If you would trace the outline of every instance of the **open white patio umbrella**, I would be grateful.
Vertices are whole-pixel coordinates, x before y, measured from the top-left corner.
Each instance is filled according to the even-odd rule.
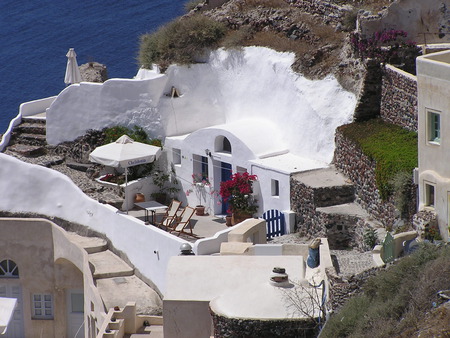
[[[67,54],[66,55],[68,59],[67,62],[65,77],[64,81],[66,85],[68,85],[81,82],[81,75],[78,66],[76,58],[76,54],[74,50],[74,48],[70,48]]]
[[[0,297],[0,335],[2,335],[6,333],[8,325],[13,315],[16,306],[17,300],[18,299],[12,298],[8,298]]]
[[[126,187],[127,185],[127,168],[138,165],[152,162],[158,159],[161,153],[161,148],[159,147],[137,142],[132,139],[127,135],[123,135],[114,142],[98,147],[90,153],[89,158],[90,161],[112,167],[123,168],[125,169],[125,173]],[[127,207],[127,213],[128,211],[128,205]]]

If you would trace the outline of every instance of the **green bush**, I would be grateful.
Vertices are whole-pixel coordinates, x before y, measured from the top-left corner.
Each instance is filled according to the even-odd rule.
[[[370,250],[372,250],[376,244],[378,239],[377,233],[375,229],[371,228],[367,228],[364,233],[363,235],[363,239],[364,243],[368,248]]]
[[[132,128],[128,128],[124,126],[116,126],[104,129],[105,136],[104,145],[109,143],[114,142],[120,137],[124,135],[127,135],[135,141],[139,142],[153,145],[157,146],[161,146],[161,141],[158,139],[149,139],[148,135],[142,127],[136,126]]]
[[[396,125],[386,123],[379,119],[373,119],[368,121],[349,124],[339,128],[345,137],[353,141],[356,145],[360,147],[363,153],[376,162],[375,174],[377,187],[383,200],[387,199],[393,191],[392,180],[397,173],[404,172],[411,174],[413,170],[417,165],[418,152],[417,151],[417,133],[408,131]]]
[[[392,187],[394,199],[394,203],[397,209],[401,212],[402,218],[407,218],[409,213],[409,206],[411,195],[411,190],[413,182],[412,176],[412,172],[401,171],[401,172],[396,173],[393,177],[389,182]]]
[[[142,127],[136,126],[130,129],[124,126],[115,126],[102,130],[105,134],[104,144],[114,142],[123,135],[127,135],[135,141],[156,146],[161,147],[163,143],[158,139],[150,139],[145,131]],[[130,181],[133,180],[150,175],[153,170],[153,163],[145,164],[128,168],[128,178]]]
[[[184,5],[184,10],[187,12],[189,12],[195,8],[196,8],[197,5],[204,2],[204,0],[193,0],[186,2]]]
[[[217,47],[220,40],[225,34],[226,30],[225,25],[202,15],[193,15],[193,16],[177,19],[160,28],[154,33],[141,36],[139,59],[140,64],[147,68],[151,68],[154,63],[159,64],[163,70],[173,63],[184,64],[191,64],[195,62],[197,56],[201,55],[209,49]]]

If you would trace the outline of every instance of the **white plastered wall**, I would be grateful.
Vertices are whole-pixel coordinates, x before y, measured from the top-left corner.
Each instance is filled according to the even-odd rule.
[[[333,76],[320,80],[309,80],[290,69],[295,57],[293,53],[280,53],[263,47],[248,47],[240,51],[219,50],[212,52],[207,63],[184,66],[171,65],[164,75],[143,71],[134,79],[110,79],[103,84],[83,83],[69,86],[60,93],[47,112],[47,139],[50,144],[73,140],[89,129],[98,129],[119,124],[127,126],[139,125],[153,137],[177,136],[191,133],[202,128],[248,119],[262,119],[272,122],[282,131],[281,140],[293,154],[328,162],[332,160],[334,148],[334,132],[337,127],[351,121],[356,101],[355,95],[343,89]],[[176,98],[167,97],[173,87],[177,88],[181,96]]]
[[[165,273],[170,257],[179,254],[180,245],[187,242],[179,238],[168,234],[164,231],[155,227],[146,226],[143,221],[124,214],[111,206],[102,204],[86,196],[68,177],[53,170],[41,166],[28,164],[5,154],[0,154],[0,197],[0,209],[7,212],[28,213],[62,218],[68,221],[83,225],[106,235],[116,249],[125,253],[132,264],[146,277],[153,281],[160,291],[164,294],[166,283],[166,277]]]
[[[449,210],[450,178],[450,168],[448,165],[450,158],[450,52],[446,51],[422,56],[417,59],[418,99],[418,141],[419,163],[419,210],[426,208],[426,194],[425,187],[427,183],[435,187],[435,207],[430,209],[436,212],[441,233],[444,239],[448,239]],[[428,118],[427,116],[430,111],[440,113],[440,123],[441,139],[439,145],[428,141]]]

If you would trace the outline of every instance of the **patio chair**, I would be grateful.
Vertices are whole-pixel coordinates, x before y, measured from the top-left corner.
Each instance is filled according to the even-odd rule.
[[[158,227],[168,229],[166,228],[171,228],[173,224],[176,219],[178,210],[180,209],[181,203],[181,202],[176,200],[172,200],[162,219],[159,223],[157,221],[156,224]]]
[[[187,206],[186,206],[183,211],[180,217],[180,220],[176,222],[175,226],[174,227],[170,232],[177,232],[179,237],[181,234],[185,234],[193,237],[198,238],[198,236],[194,234],[192,228],[190,220],[194,213],[196,209],[191,207]],[[188,228],[189,232],[184,231]]]

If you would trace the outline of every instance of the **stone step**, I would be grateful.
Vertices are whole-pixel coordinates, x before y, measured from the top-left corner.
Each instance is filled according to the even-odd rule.
[[[292,176],[293,178],[313,190],[314,196],[314,202],[317,207],[324,207],[349,203],[353,202],[355,198],[355,190],[354,186],[349,179],[339,172],[334,166],[330,166],[330,167],[298,173]]]
[[[68,162],[66,163],[67,167],[68,167],[72,169],[84,172],[88,172],[86,171],[94,166],[92,163],[90,164],[74,162]]]
[[[159,315],[162,310],[162,300],[156,291],[135,276],[127,276],[123,277],[119,277],[99,279],[96,281],[99,292],[107,309],[117,306],[121,308],[125,306],[129,302],[136,302],[136,313],[144,315]]]
[[[31,157],[43,155],[46,152],[45,147],[37,145],[31,145],[18,143],[12,145],[8,147],[8,150],[27,157]]]
[[[31,117],[27,116],[28,117],[22,117],[22,123],[37,123],[41,124],[46,125],[46,119],[43,117],[38,117],[46,113],[40,113],[42,114],[38,114]]]
[[[163,332],[163,326],[161,325],[151,325],[149,326],[148,326],[144,328],[144,332],[150,333],[155,332],[153,333],[159,332]]]
[[[101,251],[106,251],[108,247],[107,242],[107,241],[101,238],[95,237],[89,237],[78,235],[77,233],[71,232],[67,232],[67,237],[73,242],[78,244],[86,250],[89,254],[94,253],[103,252]]]
[[[41,123],[31,122],[25,122],[27,123],[23,123],[13,129],[16,132],[28,134],[36,134],[45,135],[46,133],[46,125]]]
[[[46,135],[38,134],[18,133],[14,133],[13,138],[14,136],[14,143],[19,143],[31,145],[42,145],[42,146],[46,145]]]
[[[319,212],[327,214],[331,214],[349,216],[361,218],[366,219],[371,217],[369,215],[359,204],[355,203],[347,203],[338,205],[319,208],[316,208],[316,211]]]
[[[355,198],[355,187],[352,185],[343,185],[341,186],[328,187],[318,188],[314,189],[314,202],[317,207],[326,207],[330,206],[350,203],[354,202]]]
[[[89,254],[89,262],[93,265],[94,269],[93,275],[94,279],[110,278],[115,277],[128,276],[132,276],[134,273],[134,269],[131,267],[115,254],[108,250],[100,252]]]

